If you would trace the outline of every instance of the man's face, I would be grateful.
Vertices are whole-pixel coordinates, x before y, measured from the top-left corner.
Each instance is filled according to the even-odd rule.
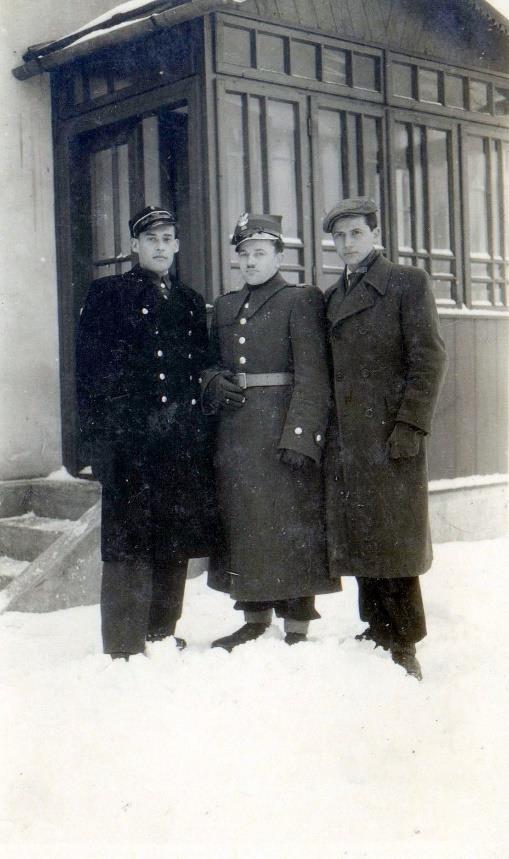
[[[138,255],[140,266],[145,269],[154,273],[162,275],[167,273],[179,248],[179,242],[175,235],[175,225],[162,224],[149,228],[131,241],[132,250]]]
[[[259,285],[269,280],[279,270],[282,260],[282,253],[278,252],[275,247],[274,242],[268,239],[250,239],[243,242],[240,246],[237,252],[239,257],[240,269],[245,280],[248,285],[253,286]]]
[[[379,227],[371,229],[366,222],[365,217],[361,216],[340,217],[333,223],[332,236],[338,255],[351,270],[355,270],[360,263],[364,260],[373,249],[379,237]]]

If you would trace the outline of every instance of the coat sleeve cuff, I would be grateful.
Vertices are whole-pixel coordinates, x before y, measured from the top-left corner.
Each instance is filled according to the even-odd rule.
[[[212,367],[202,372],[201,378],[201,384],[200,382],[201,390],[200,401],[202,413],[206,415],[212,415],[217,414],[219,410],[219,406],[209,401],[207,397],[207,391],[211,382],[222,372],[220,368],[216,367]]]
[[[322,457],[325,439],[325,432],[320,430],[312,431],[309,428],[298,426],[285,428],[282,434],[278,445],[278,449],[288,449],[305,455],[312,459],[316,464],[320,464]]]

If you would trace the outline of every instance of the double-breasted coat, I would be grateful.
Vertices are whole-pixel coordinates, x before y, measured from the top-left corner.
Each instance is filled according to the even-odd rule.
[[[217,516],[214,496],[209,420],[200,409],[200,375],[205,365],[208,347],[205,304],[200,294],[173,279],[167,290],[146,271],[137,266],[124,275],[103,278],[92,282],[80,320],[77,344],[77,387],[82,436],[90,455],[93,471],[102,483],[102,556],[104,561],[130,560],[143,556],[171,560],[207,555],[217,535]]]
[[[430,568],[432,557],[428,512],[428,480],[425,441],[423,437],[418,456],[408,459],[389,459],[387,441],[398,420],[429,434],[445,369],[446,353],[439,329],[438,317],[429,277],[420,269],[395,265],[379,254],[359,284],[346,294],[342,278],[326,292],[328,338],[334,393],[333,419],[329,428],[325,460],[328,546],[331,569],[335,574],[393,578],[419,575]]]
[[[330,579],[326,559],[323,482],[320,466],[325,439],[330,397],[325,345],[324,298],[317,288],[289,285],[279,273],[266,283],[250,291],[247,287],[219,298],[215,304],[211,334],[211,367],[204,379],[205,392],[208,383],[219,370],[251,373],[291,373],[292,384],[246,388],[246,404],[234,411],[222,410],[219,415],[214,458],[218,500],[226,548],[211,559],[209,584],[241,601],[280,600],[330,592],[340,588],[340,582]],[[307,455],[314,464],[304,472],[295,472],[279,461],[278,452],[285,448]]]

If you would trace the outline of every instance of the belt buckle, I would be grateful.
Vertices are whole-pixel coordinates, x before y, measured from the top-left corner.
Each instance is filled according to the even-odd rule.
[[[238,386],[244,390],[247,388],[247,374],[244,372],[240,372],[237,375]]]

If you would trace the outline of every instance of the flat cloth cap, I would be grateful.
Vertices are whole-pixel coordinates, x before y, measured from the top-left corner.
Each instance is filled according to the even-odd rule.
[[[236,248],[243,242],[249,239],[257,239],[282,240],[282,216],[278,215],[245,213],[240,216],[235,228],[231,242]]]
[[[136,214],[129,220],[129,226],[131,237],[137,238],[140,233],[145,231],[151,227],[162,224],[176,225],[177,221],[176,217],[171,211],[159,206],[147,206]]]
[[[336,219],[340,217],[347,217],[373,214],[378,212],[378,206],[373,200],[367,197],[351,197],[343,200],[337,203],[325,216],[323,222],[323,229],[325,233],[330,233]]]

